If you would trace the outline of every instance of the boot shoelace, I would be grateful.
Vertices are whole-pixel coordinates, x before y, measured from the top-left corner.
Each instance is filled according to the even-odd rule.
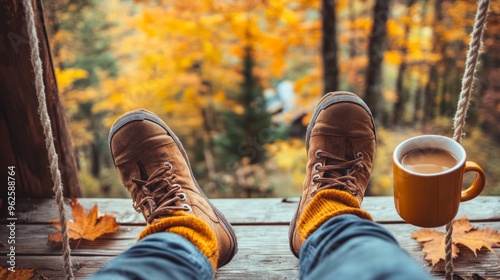
[[[179,206],[177,204],[178,201],[186,201],[187,198],[185,193],[183,193],[181,185],[172,183],[175,178],[175,174],[168,176],[168,171],[171,171],[173,167],[171,163],[167,162],[160,168],[153,172],[146,181],[140,179],[132,178],[132,180],[137,186],[132,190],[133,206],[137,212],[142,213],[146,206],[150,213],[146,216],[147,223],[151,223],[155,218],[164,215],[170,215],[171,211],[180,210],[191,212],[192,210],[189,204],[185,203]]]
[[[311,185],[318,184],[311,194],[312,197],[319,191],[327,189],[336,189],[349,192],[356,197],[360,193],[360,188],[356,185],[357,181],[356,177],[353,176],[354,172],[359,171],[363,171],[364,167],[361,162],[363,159],[363,153],[358,152],[355,159],[350,161],[336,157],[336,156],[328,152],[320,150],[316,150],[315,155],[317,159],[326,158],[324,166],[320,161],[313,166],[313,172],[317,174],[312,175]],[[335,164],[326,164],[328,159],[334,160]],[[345,175],[340,173],[345,170]],[[322,176],[318,173],[323,172]]]

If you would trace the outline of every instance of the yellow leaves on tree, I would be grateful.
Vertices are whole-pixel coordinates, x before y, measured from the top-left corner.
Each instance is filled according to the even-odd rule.
[[[84,239],[92,241],[101,236],[107,233],[112,233],[117,231],[119,227],[114,216],[110,215],[98,215],[98,208],[97,204],[90,210],[88,214],[87,214],[82,205],[78,203],[76,199],[72,199],[71,206],[74,220],[67,221],[68,233],[70,239]],[[60,231],[55,233],[49,234],[48,239],[49,243],[58,243],[62,242],[62,235]],[[59,230],[61,230],[60,222],[52,220],[52,225]]]
[[[61,93],[63,93],[70,89],[72,85],[76,80],[83,79],[88,77],[88,73],[86,70],[78,68],[73,68],[61,69],[57,67],[56,66],[55,71],[55,72],[57,79],[58,86]]]
[[[30,279],[36,274],[35,269],[15,268],[15,270],[11,271],[7,268],[5,268],[0,266],[0,279],[9,280],[26,280]]]
[[[321,30],[318,18],[310,15],[319,9],[319,1],[293,0],[294,4],[285,0],[262,1],[258,0],[200,1],[171,0],[168,5],[162,5],[158,2],[142,0],[131,3],[115,0],[109,0],[102,3],[110,13],[109,18],[128,24],[118,24],[111,29],[119,41],[113,45],[113,51],[119,59],[122,66],[118,77],[103,80],[98,89],[99,95],[94,98],[93,113],[103,113],[105,125],[109,126],[119,116],[129,110],[143,107],[169,118],[173,130],[182,130],[181,134],[192,135],[203,120],[200,112],[208,108],[241,111],[241,107],[235,106],[228,93],[239,91],[241,78],[241,63],[246,44],[252,46],[255,60],[254,73],[265,88],[270,81],[281,80],[290,70],[288,61],[293,61],[293,68],[306,69],[319,61],[318,51],[305,51],[319,48]],[[316,97],[320,95],[321,85],[315,71],[307,71],[311,76],[303,94]],[[87,138],[73,137],[74,143]],[[137,2],[146,3],[138,9]],[[79,131],[71,134],[77,136],[83,134]],[[86,125],[82,123],[77,127],[82,129]],[[297,95],[302,95],[297,89]]]
[[[492,247],[500,247],[500,232],[489,228],[482,229],[478,229],[472,226],[466,217],[463,217],[453,222],[452,249],[452,254],[453,258],[457,258],[460,251],[457,245],[458,243],[470,249],[477,258],[477,251],[481,250],[484,247],[491,251],[492,251]],[[425,259],[430,262],[432,266],[438,263],[441,259],[445,261],[445,233],[439,232],[435,230],[427,229],[422,229],[413,233],[411,237],[415,239],[419,242],[423,243],[423,248],[422,250],[425,254]]]
[[[303,141],[296,139],[290,139],[285,141],[283,140],[279,140],[274,143],[265,145],[266,149],[271,156],[273,165],[280,167],[284,170],[288,170],[288,175],[287,177],[291,179],[291,185],[296,186],[301,186],[304,179],[305,173],[304,167],[307,162],[306,154],[304,153],[305,149],[305,145]],[[293,192],[299,192],[301,189],[294,189]]]
[[[55,71],[59,90],[63,99],[67,114],[70,118],[79,111],[79,105],[90,101],[97,97],[97,91],[91,88],[81,89],[74,89],[73,85],[77,80],[88,78],[88,73],[86,70],[78,68],[72,68],[62,69],[56,66]],[[90,144],[94,140],[94,136],[89,130],[89,120],[72,120],[70,127],[70,132],[73,145],[77,148]]]

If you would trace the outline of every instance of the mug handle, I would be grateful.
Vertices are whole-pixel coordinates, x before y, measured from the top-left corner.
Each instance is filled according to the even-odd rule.
[[[485,185],[485,176],[484,172],[480,166],[476,163],[472,161],[467,161],[466,160],[464,173],[471,171],[472,171],[476,172],[476,176],[472,184],[465,190],[461,192],[461,201],[467,201],[472,199],[479,195],[483,189]]]

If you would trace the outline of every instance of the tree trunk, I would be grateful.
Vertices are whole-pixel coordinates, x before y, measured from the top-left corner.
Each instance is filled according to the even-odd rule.
[[[322,0],[322,6],[321,10],[322,16],[322,46],[323,68],[323,79],[324,89],[323,94],[334,91],[339,90],[338,79],[339,71],[338,67],[337,48],[336,23],[336,6],[335,0]]]
[[[423,118],[422,102],[423,97],[425,93],[425,89],[419,83],[418,87],[417,87],[414,99],[414,111],[412,123],[414,124],[417,123],[417,124],[421,122]]]
[[[432,65],[429,70],[429,75],[428,82],[426,85],[424,95],[423,117],[422,122],[423,120],[423,126],[424,130],[429,122],[433,120],[435,116],[434,112],[436,104],[435,99],[436,95],[438,78],[437,79],[438,71],[436,65]]]
[[[212,147],[213,147],[212,138],[212,125],[210,121],[211,112],[210,104],[205,108],[201,108],[201,113],[203,121],[203,128],[204,130],[202,138],[203,138],[203,153],[207,169],[209,180],[216,180],[216,173],[217,173],[214,153]]]
[[[358,46],[357,45],[356,39],[355,37],[351,35],[349,41],[349,57],[350,59],[354,59],[357,55],[357,50]],[[354,1],[350,1],[349,4],[349,22],[353,27],[356,20],[356,16],[354,4],[356,3]],[[352,29],[350,32],[352,33]]]
[[[386,44],[387,30],[386,26],[389,15],[389,8],[391,1],[389,0],[376,0],[373,12],[373,28],[370,36],[368,52],[369,62],[368,68],[366,74],[366,80],[365,101],[376,119],[379,115],[379,103],[382,96],[381,92],[382,84],[382,65],[384,52],[386,48]]]
[[[95,143],[90,144],[91,148],[91,174],[96,178],[98,178],[100,174],[101,167],[100,162],[100,153],[99,149],[98,144],[94,142]]]
[[[428,82],[425,89],[423,124],[424,129],[429,122],[433,120],[435,116],[434,112],[436,107],[435,97],[437,96],[438,85],[439,79],[438,62],[431,65],[429,69],[429,75]],[[443,0],[435,0],[433,26],[440,26],[443,18],[442,7]],[[433,48],[432,53],[436,53],[439,49],[443,54],[444,50],[443,42],[442,44],[441,40],[441,35],[434,28],[433,44]]]
[[[0,0],[0,33],[5,35],[0,37],[0,129],[2,152],[0,160],[0,167],[5,173],[8,166],[15,166],[16,176],[16,197],[23,197],[48,198],[54,195],[52,190],[53,184],[49,168],[48,153],[45,144],[45,138],[38,114],[38,103],[34,83],[34,74],[30,59],[30,50],[26,27],[24,7],[19,0]],[[80,197],[81,191],[77,176],[77,170],[64,110],[60,101],[45,28],[41,0],[32,0],[35,14],[35,23],[38,34],[41,60],[43,68],[47,107],[51,121],[56,151],[59,157],[59,164],[65,196]]]
[[[400,51],[402,57],[402,61],[400,65],[396,82],[396,94],[397,98],[394,105],[393,118],[393,124],[396,125],[403,120],[404,107],[406,103],[408,97],[406,92],[405,92],[403,83],[404,81],[404,77],[407,66],[406,56],[408,52],[407,44],[409,37],[411,26],[409,22],[406,22],[404,29],[405,29],[404,39],[403,44]],[[408,17],[411,18],[412,14],[412,8],[417,0],[409,0],[407,5]]]

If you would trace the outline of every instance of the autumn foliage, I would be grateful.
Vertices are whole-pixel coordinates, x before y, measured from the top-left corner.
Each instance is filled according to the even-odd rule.
[[[112,165],[106,141],[110,125],[119,116],[129,110],[144,107],[160,115],[181,139],[189,154],[196,177],[211,196],[281,196],[300,193],[305,161],[292,165],[274,155],[276,151],[295,147],[291,155],[298,154],[303,147],[293,141],[303,139],[305,129],[315,104],[323,93],[323,59],[328,55],[335,55],[338,69],[338,90],[351,90],[366,100],[372,100],[380,133],[391,135],[379,142],[379,152],[369,193],[390,195],[390,152],[400,135],[428,133],[450,134],[464,67],[470,31],[474,21],[476,2],[467,0],[391,1],[388,12],[374,12],[376,0],[335,1],[335,54],[322,53],[321,1],[317,0],[198,0],[74,1],[52,0],[45,7],[54,63],[60,91],[70,120],[70,130],[81,170],[80,175],[85,193],[90,196],[126,196]],[[492,4],[477,83],[466,127],[467,137],[485,140],[492,149],[499,149],[497,124],[500,117],[498,85],[500,41],[496,35],[500,25],[498,5]],[[376,48],[383,60],[380,78],[375,84],[376,98],[367,98],[367,72],[370,60],[369,41],[382,33],[381,27],[386,29],[387,39]],[[493,184],[485,191],[493,194],[500,193],[500,157],[492,156],[479,161]],[[250,186],[235,172],[242,166],[265,171],[262,180],[254,180]],[[483,158],[482,151],[471,144],[468,153],[477,162],[476,154]],[[386,25],[373,28],[383,20]]]
[[[75,199],[71,199],[71,205],[73,220],[67,221],[68,234],[70,239],[77,240],[83,239],[91,241],[105,234],[115,232],[120,228],[114,216],[105,214],[106,215],[99,215],[98,207],[97,204],[93,206],[87,214],[83,206]],[[53,226],[59,230],[59,232],[49,234],[48,239],[48,244],[58,244],[62,242],[61,225],[58,220],[52,220],[51,222]]]
[[[36,269],[18,268],[15,269],[15,272],[11,272],[6,268],[0,266],[0,279],[7,280],[25,280],[32,279],[32,278],[36,273]]]
[[[494,253],[492,249],[494,247],[500,247],[500,232],[497,231],[490,228],[479,229],[471,225],[469,221],[465,216],[453,222],[452,247],[452,257],[455,258],[459,257],[460,250],[457,245],[461,245],[472,251],[477,258],[477,252],[484,248]],[[437,264],[440,260],[445,260],[445,239],[446,233],[428,229],[422,229],[413,233],[411,237],[423,244],[423,251],[425,254],[425,259],[433,266]]]

